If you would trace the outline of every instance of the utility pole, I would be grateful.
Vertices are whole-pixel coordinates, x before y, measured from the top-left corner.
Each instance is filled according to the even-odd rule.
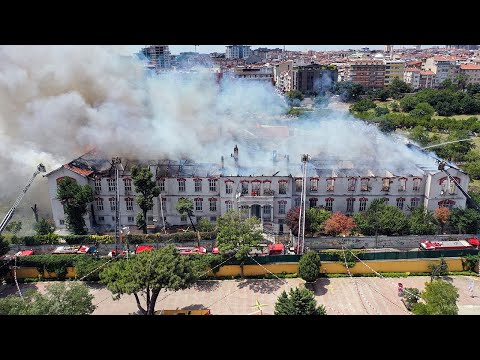
[[[120,223],[119,208],[120,204],[119,183],[119,173],[118,166],[121,165],[121,158],[117,157],[113,157],[115,158],[112,158],[112,166],[115,167],[115,223],[115,256],[119,255],[118,254],[118,247],[120,231]]]
[[[304,154],[301,156],[302,166],[302,189],[300,203],[299,224],[297,242],[297,254],[303,254],[304,250],[304,245],[305,223],[306,201],[306,183],[307,165],[310,158],[309,154]]]

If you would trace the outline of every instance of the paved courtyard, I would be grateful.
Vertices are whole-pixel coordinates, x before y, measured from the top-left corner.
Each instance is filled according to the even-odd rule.
[[[158,298],[156,309],[180,309],[184,308],[195,309],[209,308],[213,314],[232,315],[244,315],[253,313],[257,310],[254,306],[257,301],[268,306],[263,307],[263,314],[273,314],[275,301],[281,292],[304,283],[302,279],[260,280],[243,280],[200,281],[192,288],[176,292],[162,292]],[[314,286],[317,302],[324,305],[330,315],[350,314],[363,315],[405,315],[409,314],[398,296],[397,287],[399,282],[403,283],[404,287],[415,287],[423,290],[425,281],[430,281],[430,277],[420,277],[396,278],[341,278],[319,279]],[[93,314],[104,315],[126,315],[137,312],[136,304],[133,296],[124,296],[119,300],[113,300],[111,293],[103,285],[94,284],[89,285],[91,292],[95,297],[94,304],[98,306]],[[480,278],[469,276],[456,276],[444,278],[458,288],[460,296],[458,303],[460,314],[480,314]],[[50,283],[22,284],[23,289],[35,287],[41,291]],[[16,292],[16,287],[9,284],[0,296]],[[468,288],[471,281],[475,284],[472,298]]]

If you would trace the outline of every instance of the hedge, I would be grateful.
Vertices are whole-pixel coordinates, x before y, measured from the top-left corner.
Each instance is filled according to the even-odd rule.
[[[64,280],[67,271],[67,267],[76,267],[77,277],[83,277],[96,268],[111,259],[107,258],[96,258],[83,254],[61,254],[63,255],[55,254],[48,254],[44,255],[35,255],[23,257],[17,257],[17,267],[35,267],[42,275],[44,270],[48,272],[56,272],[58,280]],[[88,280],[98,280],[98,272],[96,272],[85,279]]]
[[[95,243],[110,244],[114,243],[114,237],[110,235],[69,235],[61,236],[53,233],[48,235],[41,235],[18,237],[17,243],[29,246],[51,244],[58,244],[62,238],[67,244],[72,245],[91,244]],[[159,233],[153,234],[132,234],[127,236],[128,242],[131,244],[150,243],[161,242],[176,242],[195,241],[197,238],[197,233],[192,231],[169,234],[163,234]],[[211,232],[200,232],[200,238],[203,240],[212,240],[216,239],[217,232],[213,231]]]

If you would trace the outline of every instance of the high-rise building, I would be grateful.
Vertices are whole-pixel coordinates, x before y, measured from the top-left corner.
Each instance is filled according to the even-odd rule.
[[[171,68],[171,56],[168,45],[151,45],[146,47],[141,50],[142,54],[147,58],[150,67],[156,70],[160,70],[167,69]]]
[[[387,86],[396,78],[403,81],[405,66],[405,62],[401,60],[392,60],[386,59],[384,60],[385,66],[385,79],[384,83],[386,87]]]
[[[385,80],[385,70],[386,66],[383,60],[371,60],[360,59],[356,60],[352,60],[347,66],[346,71],[346,79],[349,81],[360,84],[367,88],[383,88]]]
[[[252,55],[252,50],[251,50],[249,45],[227,45],[225,54],[227,59],[245,59]]]
[[[316,95],[323,94],[327,91],[332,91],[334,85],[338,80],[338,68],[334,65],[330,65],[310,64],[312,65],[300,66],[294,66],[292,72],[292,81],[293,89],[297,90],[307,95]]]

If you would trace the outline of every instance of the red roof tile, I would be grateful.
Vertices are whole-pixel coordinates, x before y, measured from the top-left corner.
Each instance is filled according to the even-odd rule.
[[[82,176],[86,176],[85,177],[93,173],[93,171],[92,170],[88,170],[82,169],[78,167],[73,166],[66,164],[64,166],[65,168],[70,170]]]
[[[474,64],[461,64],[460,67],[460,69],[465,70],[480,70],[480,65]]]
[[[421,71],[420,74],[423,75],[434,75],[436,74],[432,71],[428,70],[426,71]]]
[[[417,68],[407,68],[406,67],[405,72],[420,72],[421,70]]]

